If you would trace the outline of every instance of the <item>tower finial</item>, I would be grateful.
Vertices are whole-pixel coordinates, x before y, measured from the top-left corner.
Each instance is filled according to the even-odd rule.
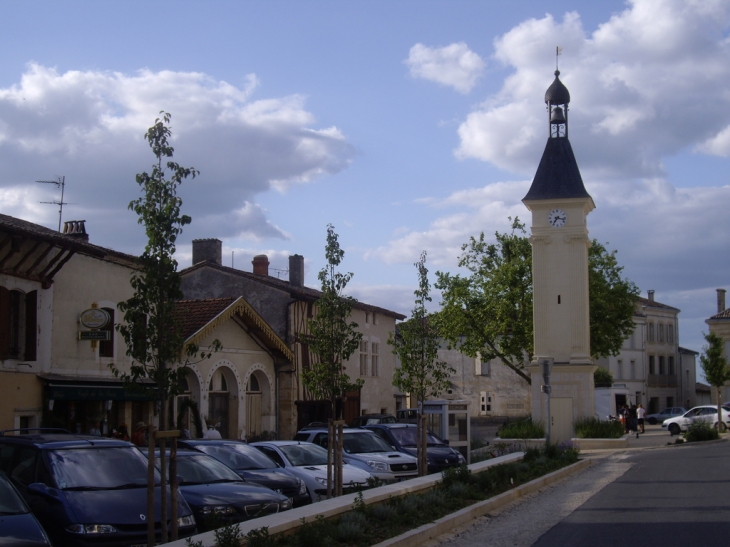
[[[559,71],[558,62],[558,55],[559,57],[562,53],[562,49],[564,49],[560,46],[556,46],[556,72]]]

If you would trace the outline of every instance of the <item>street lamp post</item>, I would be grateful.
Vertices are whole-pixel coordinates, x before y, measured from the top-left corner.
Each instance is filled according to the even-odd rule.
[[[541,391],[546,394],[546,418],[545,422],[546,426],[546,446],[550,444],[551,438],[551,425],[550,402],[551,395],[550,375],[554,360],[551,358],[547,358],[540,361],[544,383],[541,387]]]

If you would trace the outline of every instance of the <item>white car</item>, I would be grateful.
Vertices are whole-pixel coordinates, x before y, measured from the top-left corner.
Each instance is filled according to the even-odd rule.
[[[313,503],[326,498],[327,490],[327,450],[310,442],[290,441],[263,441],[250,444],[272,459],[289,473],[304,481]],[[343,492],[347,493],[366,489],[370,487],[368,480],[373,478],[369,472],[349,464],[344,463],[343,468]]]
[[[682,431],[686,431],[691,423],[698,421],[705,421],[713,427],[717,427],[717,406],[713,405],[703,405],[692,408],[683,415],[667,419],[662,424],[662,428],[669,431],[671,435],[677,435]],[[727,407],[722,406],[722,421],[724,422],[719,429],[724,430],[730,423],[730,413]]]
[[[382,481],[389,483],[417,477],[418,473],[416,458],[410,455],[400,453],[372,432],[365,429],[359,429],[345,428],[343,432],[343,460],[368,472]],[[295,435],[294,440],[311,442],[323,447],[327,447],[328,437],[328,431],[326,427],[315,426],[302,429]]]

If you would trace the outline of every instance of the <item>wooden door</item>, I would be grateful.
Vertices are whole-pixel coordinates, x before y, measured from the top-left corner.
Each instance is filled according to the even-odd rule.
[[[551,444],[558,444],[564,441],[568,441],[574,436],[573,423],[573,399],[569,397],[556,397],[550,399],[551,413],[550,419],[551,429],[550,433],[551,439]]]

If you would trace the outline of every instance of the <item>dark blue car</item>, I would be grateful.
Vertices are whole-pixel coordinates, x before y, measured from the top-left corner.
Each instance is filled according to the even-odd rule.
[[[255,448],[244,443],[230,440],[187,439],[178,442],[178,447],[201,451],[211,456],[233,470],[247,482],[258,484],[283,494],[291,499],[295,508],[312,502],[305,484],[302,480],[291,475],[270,458]]]
[[[20,495],[4,474],[0,472],[0,545],[18,547],[50,547],[51,544],[45,532]]]
[[[147,545],[148,518],[154,518],[157,541],[161,541],[160,517],[161,513],[159,475],[155,474],[155,515],[147,515],[147,460],[134,445],[123,441],[42,430],[0,431],[0,467],[20,493],[48,534],[55,545],[66,547],[127,547],[131,545]],[[193,513],[181,495],[178,502],[178,516],[179,536],[183,538],[195,533],[196,527]],[[172,514],[168,491],[168,515]]]
[[[411,424],[399,423],[397,424],[387,424],[367,425],[362,427],[372,431],[400,452],[417,456],[417,424]],[[430,431],[427,431],[427,460],[429,473],[437,473],[449,468],[466,464],[466,460],[460,452],[450,447]]]
[[[177,469],[176,474],[181,480],[178,488],[193,511],[199,531],[205,531],[214,528],[284,511],[292,508],[292,502],[289,498],[270,489],[254,483],[245,482],[237,473],[211,456],[197,451],[182,450],[177,452]]]

